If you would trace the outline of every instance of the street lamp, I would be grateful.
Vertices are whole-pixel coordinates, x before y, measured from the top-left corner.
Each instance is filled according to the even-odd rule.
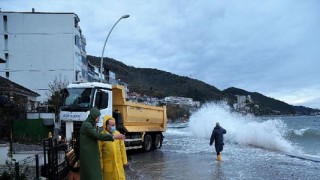
[[[100,82],[102,82],[102,78],[103,74],[102,72],[103,68],[103,57],[106,44],[109,37],[112,31],[117,24],[121,19],[124,19],[129,17],[129,15],[123,15],[123,16],[118,19],[118,20],[113,26],[109,32],[104,44],[102,52],[101,60],[100,69],[100,74],[101,74],[100,78]]]

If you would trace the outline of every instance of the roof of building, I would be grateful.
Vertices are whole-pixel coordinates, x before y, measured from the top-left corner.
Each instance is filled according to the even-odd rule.
[[[11,81],[10,80],[0,76],[0,93],[5,93],[14,92],[12,93],[17,94],[25,96],[31,96],[36,97],[41,95],[23,86]]]
[[[76,83],[70,84],[66,87],[71,88],[87,88],[100,87],[110,89],[112,89],[112,86],[109,84],[102,83],[98,82],[87,82],[85,83]]]
[[[0,11],[0,13],[14,13],[29,14],[76,14],[73,12],[38,12],[34,11],[34,12],[31,11],[27,12],[23,12],[9,11]]]
[[[76,18],[79,23],[80,21],[80,19],[76,13],[72,12],[38,12],[34,10],[34,9],[33,7],[32,11],[28,12],[23,12],[7,11],[1,11],[1,10],[0,8],[0,13],[13,13],[28,14],[71,14],[75,15]]]

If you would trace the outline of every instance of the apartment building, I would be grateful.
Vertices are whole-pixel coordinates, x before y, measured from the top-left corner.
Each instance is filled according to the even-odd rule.
[[[29,89],[39,94],[38,101],[46,100],[48,96],[49,83],[60,77],[69,82],[84,82],[88,81],[88,64],[86,56],[86,40],[82,33],[79,25],[80,19],[75,13],[61,13],[35,12],[34,9],[30,12],[14,12],[4,11],[0,12],[0,76],[4,77]]]

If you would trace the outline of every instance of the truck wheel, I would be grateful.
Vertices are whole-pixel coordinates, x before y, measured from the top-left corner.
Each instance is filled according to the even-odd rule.
[[[156,134],[154,138],[154,149],[160,149],[162,146],[162,142],[163,140],[161,135],[160,134]]]
[[[147,134],[144,136],[143,149],[145,152],[151,151],[152,147],[152,138],[150,134]]]

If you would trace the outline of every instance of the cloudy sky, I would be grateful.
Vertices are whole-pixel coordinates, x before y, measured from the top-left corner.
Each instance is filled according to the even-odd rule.
[[[320,1],[316,0],[232,0],[228,1],[220,0],[115,0],[98,0],[92,1],[80,0],[0,0],[1,11],[29,11],[33,8],[40,12],[74,12],[79,16],[81,29],[87,40],[87,54],[100,57],[105,39],[112,26],[121,16],[127,14],[131,16],[127,19],[122,19],[113,30],[108,40],[104,55],[113,58],[131,66],[145,68],[154,68],[200,80],[212,85],[221,90],[231,87],[237,87],[253,92],[257,92],[286,102],[293,105],[302,105],[320,109]]]

